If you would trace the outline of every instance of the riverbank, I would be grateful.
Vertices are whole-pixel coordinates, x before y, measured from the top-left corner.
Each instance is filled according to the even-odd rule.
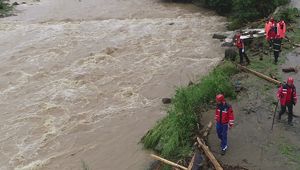
[[[298,117],[294,117],[294,127],[287,126],[287,115],[284,116],[284,120],[280,122],[275,121],[274,129],[271,132],[272,119],[277,102],[276,98],[277,86],[271,84],[253,75],[246,73],[239,73],[232,78],[234,82],[239,82],[243,90],[239,94],[236,101],[230,101],[236,113],[236,125],[229,133],[229,149],[225,157],[220,155],[218,138],[215,134],[215,129],[213,129],[208,141],[211,149],[215,155],[222,163],[232,165],[239,165],[247,169],[262,169],[266,170],[281,169],[288,169],[295,170],[299,169],[300,162],[299,158],[300,154],[299,141],[300,128],[299,119],[300,114],[299,103],[294,109],[294,114]],[[299,58],[299,48],[294,48],[285,40],[283,51],[280,60],[280,65],[277,66],[273,65],[273,55],[268,54],[260,56],[252,56],[253,53],[250,53],[250,59],[252,59],[252,63],[249,67],[267,75],[273,75],[282,81],[286,81],[287,77],[291,76],[295,78],[295,86],[299,92],[299,73],[283,73],[281,69],[290,67],[299,68],[300,63]],[[300,30],[298,24],[293,24],[294,32],[290,31],[288,35],[295,43],[299,43]],[[213,119],[213,110],[204,116],[203,121],[204,124]],[[261,62],[260,58],[264,59]]]
[[[225,156],[220,156],[219,143],[214,129],[209,137],[208,144],[210,145],[213,152],[222,163],[224,165],[230,165],[233,167],[238,164],[241,169],[298,169],[299,161],[298,156],[300,155],[298,145],[299,138],[291,137],[295,135],[299,136],[299,131],[295,129],[299,126],[299,121],[295,117],[295,126],[291,128],[285,124],[276,123],[277,132],[271,132],[272,116],[275,108],[277,87],[252,75],[244,73],[239,73],[231,78],[231,84],[241,84],[243,90],[239,94],[237,100],[232,101],[236,114],[236,127],[230,131],[229,140],[230,140],[229,149],[230,153]],[[273,55],[272,51],[262,51],[257,56],[257,49],[251,49],[248,46],[248,56],[250,56],[251,64],[249,67],[265,74],[274,76],[283,81],[287,76],[281,78],[281,66],[273,65]],[[200,126],[205,125],[210,121],[214,119],[214,110],[205,112],[194,110],[193,112],[203,117]],[[290,48],[292,47],[288,41],[284,41],[284,49],[280,61],[281,65],[285,62],[285,56],[288,54],[290,60],[297,61],[297,57],[291,57]],[[294,33],[289,31],[288,35],[294,43],[299,43],[299,39],[300,31],[296,25],[294,25]],[[151,139],[151,133],[159,134],[155,128],[160,128],[159,123],[148,136]],[[186,166],[188,162],[181,156],[180,163]],[[162,155],[172,160],[172,155]],[[165,145],[158,143],[159,149]],[[169,128],[165,128],[161,133],[163,133]],[[192,157],[192,152],[189,152],[189,157]],[[295,112],[299,111],[296,106]],[[198,135],[196,132],[191,136]],[[254,43],[250,46],[256,47]],[[166,125],[163,120],[161,124]],[[265,41],[262,37],[260,41]],[[201,83],[196,86],[202,86]],[[200,106],[196,104],[191,106]],[[192,141],[189,146],[192,147]],[[215,92],[210,95],[214,96]],[[169,108],[173,109],[174,105]],[[186,141],[189,138],[185,137]],[[162,151],[156,150],[160,153]],[[166,141],[165,137],[162,138]],[[178,160],[178,158],[172,161]],[[235,169],[239,169],[237,166]]]

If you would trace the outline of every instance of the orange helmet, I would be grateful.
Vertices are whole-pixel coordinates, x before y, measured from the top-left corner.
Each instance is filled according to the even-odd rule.
[[[294,79],[292,77],[288,77],[287,82],[289,84],[293,84],[294,83]]]
[[[222,94],[218,94],[216,97],[216,101],[219,102],[224,102],[225,100],[224,95]]]

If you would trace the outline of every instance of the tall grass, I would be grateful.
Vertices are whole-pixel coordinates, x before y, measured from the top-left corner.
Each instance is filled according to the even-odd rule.
[[[197,126],[199,115],[197,115],[197,110],[215,99],[215,95],[219,93],[224,93],[228,97],[235,97],[236,95],[233,87],[230,81],[230,76],[238,72],[234,65],[228,62],[226,62],[216,68],[208,75],[202,78],[201,82],[192,86],[177,89],[176,94],[173,99],[171,107],[169,108],[167,116],[157,123],[154,128],[149,131],[142,139],[145,148],[154,150],[164,157],[170,159],[179,159],[188,156],[192,150],[192,138],[195,134]]]

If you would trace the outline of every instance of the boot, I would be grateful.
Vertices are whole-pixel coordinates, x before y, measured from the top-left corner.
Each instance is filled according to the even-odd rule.
[[[228,147],[226,146],[225,148],[221,150],[221,154],[222,156],[225,155]]]
[[[223,157],[226,153],[226,148],[225,150],[221,150],[221,154]]]

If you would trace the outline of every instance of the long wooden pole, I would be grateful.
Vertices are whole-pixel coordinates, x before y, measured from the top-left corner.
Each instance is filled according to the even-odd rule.
[[[243,70],[253,74],[268,81],[277,85],[280,85],[281,83],[281,82],[272,78],[270,78],[270,77],[256,71],[250,69],[246,67],[242,66],[238,64],[236,65]]]
[[[203,134],[203,138],[206,138],[208,136],[209,132],[212,127],[212,122],[210,121],[207,126],[207,128],[206,128],[204,133]]]
[[[170,165],[174,167],[179,168],[183,170],[187,170],[189,169],[185,167],[170,161],[165,159],[153,154],[150,155],[150,156],[155,159],[160,161],[166,164]]]
[[[203,143],[199,137],[197,137],[197,140],[200,146],[204,151],[204,152],[209,159],[212,163],[214,166],[216,170],[223,170],[223,169],[219,163],[209,149],[208,146]]]
[[[194,154],[191,160],[187,169],[190,170],[192,170],[192,166],[193,167],[196,154]]]

